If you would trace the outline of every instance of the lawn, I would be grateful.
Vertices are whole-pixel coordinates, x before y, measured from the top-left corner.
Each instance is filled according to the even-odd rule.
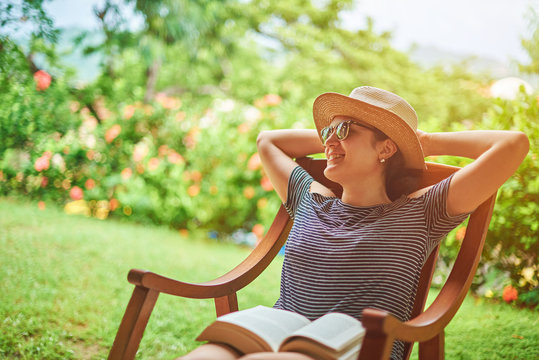
[[[133,288],[125,279],[130,267],[143,268],[186,281],[196,282],[209,280],[230,269],[248,254],[249,249],[210,239],[203,230],[185,237],[167,228],[65,215],[61,210],[50,206],[41,212],[35,204],[3,199],[0,202],[0,275],[2,279],[0,286],[0,357],[23,359],[105,359]],[[539,359],[539,314],[526,309],[517,309],[508,305],[477,300],[469,296],[446,331],[446,359]],[[213,301],[187,300],[161,294],[146,330],[137,358],[142,359],[171,359],[196,346],[195,337],[214,316]],[[271,306],[278,296],[280,268],[282,261],[279,257],[260,278],[239,293],[240,309],[260,304]]]

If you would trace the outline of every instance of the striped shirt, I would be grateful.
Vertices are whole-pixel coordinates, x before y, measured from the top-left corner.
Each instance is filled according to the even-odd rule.
[[[422,196],[415,198],[401,197],[392,203],[365,207],[349,205],[337,198],[309,192],[313,178],[299,165],[292,172],[288,185],[288,197],[285,206],[294,222],[286,244],[281,280],[280,296],[274,307],[300,313],[312,320],[330,312],[342,312],[359,319],[364,308],[373,308],[388,311],[403,322],[410,318],[422,266],[431,252],[439,243],[445,235],[465,219],[468,215],[449,216],[445,210],[450,177],[433,186]],[[393,347],[392,358],[402,359],[404,344],[398,340]]]

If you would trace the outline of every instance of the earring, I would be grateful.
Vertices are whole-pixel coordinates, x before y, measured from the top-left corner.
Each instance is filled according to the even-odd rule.
[[[380,162],[381,163],[385,163],[386,159],[383,158],[379,160]]]

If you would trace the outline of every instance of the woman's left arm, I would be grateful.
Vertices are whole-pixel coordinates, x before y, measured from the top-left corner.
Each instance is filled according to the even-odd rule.
[[[434,155],[446,155],[466,157],[475,159],[475,161],[456,172],[451,181],[448,194],[447,209],[449,215],[457,215],[472,211],[490,196],[516,171],[528,152],[529,148],[529,142],[527,137],[524,133],[516,131],[472,131],[441,133],[426,133],[418,130],[418,134],[425,156]]]

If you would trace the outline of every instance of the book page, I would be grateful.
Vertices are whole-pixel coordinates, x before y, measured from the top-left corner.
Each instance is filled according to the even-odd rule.
[[[257,335],[240,326],[231,323],[219,322],[216,321],[211,324],[197,337],[197,341],[210,341],[227,344],[237,349],[244,354],[266,351],[273,351],[269,344]]]
[[[365,330],[358,320],[348,315],[339,313],[331,313],[325,315],[306,326],[296,331],[288,338],[284,342],[292,341],[299,337],[304,337],[312,339],[328,348],[332,349],[337,353],[350,350],[349,348],[361,343]]]
[[[269,344],[269,345],[276,352],[282,340],[297,330],[310,323],[310,320],[303,316],[289,311],[271,308],[263,306],[258,306],[253,308],[231,313],[220,317],[216,320],[223,322],[234,324],[242,327],[257,335]]]
[[[341,354],[338,358],[338,360],[355,360],[358,358],[361,346],[361,342],[357,342],[359,343],[353,345],[350,349]]]

